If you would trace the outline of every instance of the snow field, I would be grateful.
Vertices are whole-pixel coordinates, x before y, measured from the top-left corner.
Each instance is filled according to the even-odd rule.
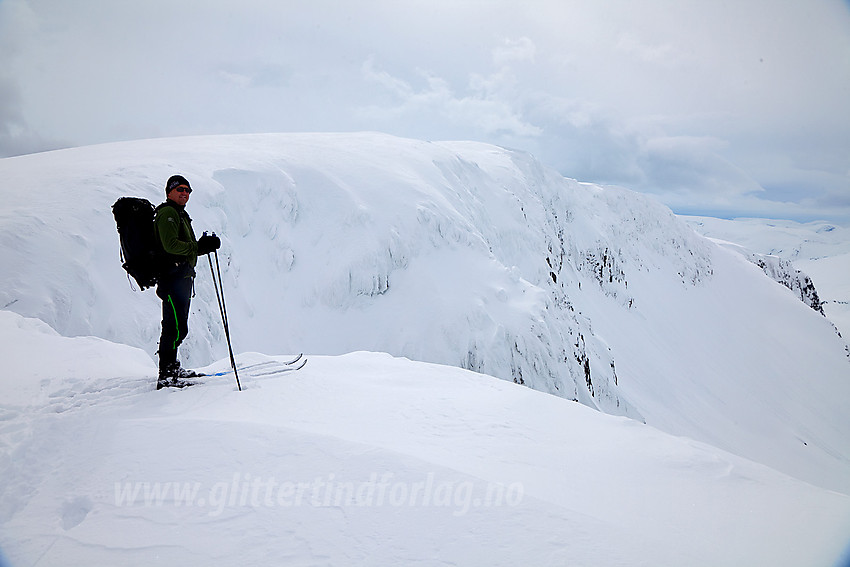
[[[140,351],[96,339],[100,359],[75,358],[62,378],[38,378],[55,374],[56,360],[34,355],[49,342],[59,351],[91,348],[92,338],[60,338],[38,323],[6,313],[0,320],[3,338],[21,340],[13,358],[30,361],[33,373],[22,386],[36,395],[22,396],[15,384],[3,382],[3,442],[12,460],[4,462],[2,504],[5,537],[0,541],[12,564],[39,558],[41,564],[175,565],[205,561],[225,565],[268,563],[358,565],[411,563],[621,565],[825,564],[838,554],[850,517],[850,500],[701,443],[669,435],[629,419],[605,415],[574,403],[469,371],[365,352],[333,357],[311,356],[307,367],[295,373],[261,376],[243,372],[243,392],[236,391],[232,375],[206,379],[206,383],[186,390],[155,392]],[[107,358],[118,377],[98,377],[98,367]],[[245,365],[275,359],[257,353],[239,357]],[[221,360],[205,370],[225,370],[227,363]]]

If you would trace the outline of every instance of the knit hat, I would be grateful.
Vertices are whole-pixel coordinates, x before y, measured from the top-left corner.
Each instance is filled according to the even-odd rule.
[[[174,189],[179,186],[184,185],[192,189],[187,179],[181,175],[173,175],[167,181],[165,190],[166,196]]]

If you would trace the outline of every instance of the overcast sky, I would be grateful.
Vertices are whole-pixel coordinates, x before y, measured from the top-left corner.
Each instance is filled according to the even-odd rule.
[[[0,0],[0,156],[111,141],[192,134],[370,130],[429,140],[479,140],[528,151],[570,178],[622,186],[651,193],[680,213],[850,221],[850,0]]]

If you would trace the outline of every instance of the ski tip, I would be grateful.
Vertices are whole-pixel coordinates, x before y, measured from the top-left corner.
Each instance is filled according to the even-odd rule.
[[[283,364],[290,365],[294,364],[298,362],[302,359],[304,355],[303,353],[304,352],[300,353],[292,359],[284,362],[286,363]]]

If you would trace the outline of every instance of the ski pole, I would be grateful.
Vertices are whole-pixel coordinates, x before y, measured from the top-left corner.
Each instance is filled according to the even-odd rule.
[[[213,281],[219,306],[229,353],[231,363],[236,379],[238,390],[241,391],[241,385],[239,380],[238,373],[232,349],[225,303],[224,296],[223,285],[221,277],[219,261],[217,251],[213,251],[215,258],[216,269],[218,278],[216,280],[216,274],[213,270],[213,265],[211,253],[207,254],[210,265],[211,274]]]

